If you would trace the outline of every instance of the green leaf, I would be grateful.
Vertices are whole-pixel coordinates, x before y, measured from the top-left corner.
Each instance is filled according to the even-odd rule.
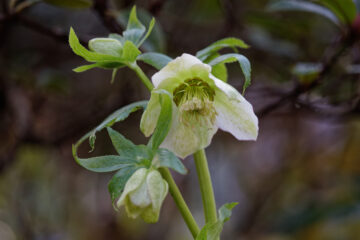
[[[112,202],[114,203],[120,196],[124,189],[125,185],[127,181],[137,169],[141,168],[140,167],[134,166],[130,166],[122,168],[112,177],[108,184],[108,188]]]
[[[125,39],[126,40],[130,41],[136,45],[137,47],[140,42],[142,40],[140,40],[143,35],[144,34],[146,29],[144,25],[138,20],[136,12],[136,6],[134,6],[131,11],[130,14],[126,30],[123,32],[123,36]]]
[[[92,6],[92,2],[89,0],[42,0],[47,3],[58,7],[73,8],[79,9],[84,8],[88,8]]]
[[[133,62],[136,60],[137,56],[141,54],[140,50],[135,46],[133,42],[127,40],[124,45],[123,50],[122,58],[124,61]]]
[[[149,141],[148,146],[154,150],[158,148],[163,141],[167,135],[171,125],[172,113],[172,98],[170,94],[166,91],[164,90],[156,90],[151,93],[156,94],[158,94],[159,99],[161,107],[161,109],[160,114],[158,118],[156,127],[152,136],[150,140]]]
[[[243,73],[245,78],[245,81],[243,87],[243,94],[248,86],[250,85],[251,81],[251,65],[248,59],[244,56],[240,54],[235,54],[231,53],[233,54],[225,54],[218,57],[214,59],[209,62],[209,65],[214,66],[218,64],[222,64],[235,62],[237,61],[238,62]]]
[[[222,231],[224,223],[228,221],[230,218],[232,209],[239,203],[227,203],[222,206],[219,210],[219,218],[217,222],[213,223],[209,223],[204,226],[196,238],[196,240],[216,240],[220,238],[220,235]]]
[[[224,223],[228,221],[230,219],[232,212],[232,210],[237,204],[238,206],[238,202],[234,202],[232,203],[227,203],[222,206],[219,210],[219,220]]]
[[[74,69],[73,70],[73,71],[78,73],[82,72],[98,67],[98,68],[109,69],[118,70],[120,68],[124,67],[125,65],[121,63],[115,63],[111,62],[107,63],[102,62],[98,62],[93,64],[80,66]]]
[[[136,111],[140,109],[145,109],[148,101],[140,101],[128,105],[119,109],[106,118],[106,119],[95,128],[91,131],[84,135],[75,145],[75,154],[79,145],[84,141],[89,138],[89,143],[92,150],[94,149],[95,140],[96,136],[96,132],[101,131],[103,128],[110,127],[115,123],[121,121],[122,121],[127,118],[130,114],[131,113]]]
[[[155,24],[155,18],[152,18],[149,24],[149,26],[146,34],[145,35],[140,41],[137,45],[138,47],[142,45],[149,36],[151,33]]]
[[[121,168],[136,164],[137,163],[133,158],[125,157],[126,156],[108,155],[103,156],[88,158],[79,158],[75,155],[74,156],[74,157],[77,163],[88,170],[95,172],[109,172],[117,170]],[[77,154],[76,153],[75,146],[73,146],[73,154]]]
[[[129,158],[134,159],[134,162],[136,162],[138,167],[139,166],[149,167],[153,158],[154,154],[152,149],[147,146],[143,145],[136,145],[132,143],[132,142],[116,131],[108,127],[107,130],[112,142],[114,147],[120,156]]]
[[[236,50],[237,46],[239,48],[249,48],[249,46],[242,40],[237,38],[231,37],[229,38],[225,38],[217,41],[205,48],[201,50],[196,53],[196,57],[203,61],[205,60],[214,53],[222,49],[223,48],[232,48]]]
[[[213,64],[211,73],[217,78],[225,82],[227,82],[228,75],[227,68],[225,64],[226,63],[220,63],[215,65],[214,66]],[[220,56],[220,54],[216,52],[207,58],[206,61],[208,63],[214,59]]]
[[[167,149],[159,148],[155,157],[155,160],[153,160],[153,165],[154,165],[159,168],[160,167],[165,167],[170,168],[176,171],[181,174],[186,174],[187,172],[187,170],[179,158],[177,158],[175,154],[168,150]]]
[[[292,73],[298,77],[303,83],[308,83],[315,79],[323,69],[323,65],[320,63],[297,63],[294,67],[293,66]]]
[[[123,135],[109,127],[108,126],[107,130],[112,142],[114,147],[120,156],[123,156],[132,157],[135,155],[137,155],[133,153],[136,152],[137,149],[135,144],[133,144],[130,140],[126,139]]]
[[[342,22],[350,24],[352,23],[356,16],[356,6],[354,1],[352,0],[319,0],[319,2],[331,10]]]
[[[309,2],[297,0],[282,0],[272,3],[268,6],[268,10],[271,11],[302,11],[314,13],[318,15],[322,16],[326,18],[337,25],[337,26],[341,26],[339,20],[333,12],[332,12],[328,9],[319,5]]]
[[[120,58],[118,57],[103,54],[94,52],[88,50],[83,46],[80,43],[73,29],[74,28],[70,28],[69,39],[69,43],[74,53],[82,57],[86,60],[90,62],[122,62]]]
[[[142,61],[152,66],[158,70],[159,70],[166,66],[166,65],[173,59],[163,54],[152,52],[148,52],[150,53],[144,53],[138,56],[137,59],[138,60]]]

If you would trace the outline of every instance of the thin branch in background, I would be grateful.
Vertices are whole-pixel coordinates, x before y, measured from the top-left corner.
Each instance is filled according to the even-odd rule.
[[[313,80],[310,84],[306,85],[298,84],[292,90],[286,94],[282,96],[275,102],[265,107],[261,110],[256,113],[260,118],[265,116],[271,112],[286,104],[290,101],[294,101],[302,94],[310,91],[322,84],[323,80],[331,71],[339,59],[345,51],[353,46],[357,40],[356,36],[351,34],[342,41],[342,45],[334,55],[322,66],[324,66],[322,70],[319,74],[317,78]]]

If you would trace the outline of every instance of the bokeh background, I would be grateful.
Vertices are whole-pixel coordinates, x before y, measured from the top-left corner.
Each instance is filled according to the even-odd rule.
[[[360,240],[360,91],[359,84],[360,62],[360,44],[355,40],[351,47],[344,41],[351,28],[339,28],[326,19],[309,13],[268,11],[269,0],[151,0],[147,1],[115,0],[95,0],[92,6],[75,9],[58,6],[67,1],[49,0],[45,2],[31,0],[23,1],[1,0],[0,17],[0,239],[75,240],[121,239],[128,240],[149,239],[183,240],[191,237],[170,196],[164,202],[159,223],[149,225],[140,220],[129,220],[124,211],[114,212],[106,185],[112,175],[92,173],[78,166],[72,158],[71,145],[115,110],[134,101],[148,99],[149,94],[134,73],[127,69],[120,69],[114,83],[110,85],[111,71],[96,69],[79,74],[72,72],[73,68],[86,63],[73,53],[67,43],[68,28],[73,27],[81,40],[86,43],[91,38],[105,36],[110,32],[122,32],[126,13],[136,3],[140,19],[147,24],[151,15],[157,18],[156,28],[143,50],[163,52],[174,58],[184,52],[192,54],[221,38],[235,36],[245,40],[252,48],[240,51],[252,62],[252,84],[244,95],[254,106],[260,121],[259,139],[255,142],[239,142],[229,134],[219,131],[207,151],[218,207],[227,202],[239,201],[230,222],[226,223],[222,239],[263,240]],[[175,178],[198,222],[203,225],[201,198],[193,161],[191,156],[183,161],[190,173],[184,177],[174,172]],[[147,142],[138,128],[141,113],[136,113],[114,127],[137,144]],[[316,85],[310,88],[297,88],[310,83],[314,77],[297,73],[299,62],[306,62],[305,68],[316,69],[322,64],[329,67]],[[97,137],[95,155],[114,152],[106,133],[102,132]],[[243,80],[239,65],[229,65],[229,82],[241,91]],[[87,156],[90,147],[83,144],[79,155]],[[141,65],[149,77],[156,71],[145,65]],[[329,61],[342,46],[346,47],[333,62]],[[12,5],[19,6],[14,13]],[[302,90],[294,95],[294,89]]]

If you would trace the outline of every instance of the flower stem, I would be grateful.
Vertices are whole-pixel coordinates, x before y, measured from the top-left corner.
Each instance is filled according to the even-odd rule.
[[[194,158],[197,172],[199,181],[202,198],[204,210],[205,219],[206,223],[213,223],[217,221],[217,212],[215,199],[209,170],[206,155],[204,150],[203,149],[198,151],[194,154]]]
[[[134,71],[144,84],[150,92],[153,88],[154,88],[151,81],[150,80],[142,70],[136,63],[129,64],[128,67]]]
[[[163,177],[168,183],[169,187],[169,191],[173,198],[181,214],[191,233],[194,239],[195,239],[198,234],[200,230],[187,205],[168,168],[158,168],[161,173]],[[128,67],[134,71],[144,84],[150,92],[153,88],[154,88],[151,81],[150,80],[142,70],[136,63],[132,63],[134,64],[129,64]]]
[[[168,182],[169,186],[169,190],[181,214],[191,233],[194,238],[195,239],[199,232],[200,231],[198,226],[183,198],[180,191],[175,182],[170,172],[167,168],[161,168],[159,169],[164,179]]]

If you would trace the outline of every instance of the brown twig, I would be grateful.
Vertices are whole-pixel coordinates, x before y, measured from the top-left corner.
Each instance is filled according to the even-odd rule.
[[[310,91],[322,84],[324,79],[331,71],[343,53],[349,48],[356,42],[356,37],[353,35],[349,35],[342,41],[342,45],[334,55],[324,64],[323,65],[323,69],[319,74],[316,79],[314,79],[311,83],[307,85],[301,84],[297,84],[291,91],[286,94],[282,96],[276,101],[272,103],[265,107],[256,114],[260,117],[263,117],[282,106],[290,101],[294,101],[302,94]]]

